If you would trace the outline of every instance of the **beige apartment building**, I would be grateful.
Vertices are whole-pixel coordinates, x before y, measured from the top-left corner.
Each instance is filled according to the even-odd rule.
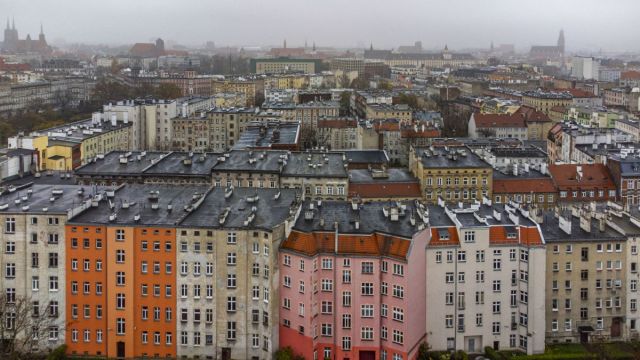
[[[279,346],[278,326],[279,322],[279,275],[277,263],[278,248],[297,215],[296,192],[292,190],[262,189],[258,198],[250,188],[237,188],[227,195],[224,188],[214,188],[198,206],[180,225],[177,231],[177,291],[178,341],[177,355],[191,358],[212,359],[217,358],[268,359]]]
[[[604,214],[596,213],[589,207],[579,208],[575,207],[571,210],[560,213],[539,213],[533,218],[540,222],[547,245],[546,288],[546,338],[548,343],[565,342],[584,342],[626,340],[629,334],[629,324],[626,323],[628,274],[627,257],[627,238],[609,225]]]

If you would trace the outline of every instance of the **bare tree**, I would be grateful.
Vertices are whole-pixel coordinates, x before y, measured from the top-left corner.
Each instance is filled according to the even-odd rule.
[[[485,138],[491,138],[496,136],[496,133],[494,129],[482,128],[477,130],[478,134]]]
[[[67,110],[72,105],[73,97],[70,89],[59,89],[54,92],[53,97],[53,105],[61,111],[63,112]]]
[[[41,305],[37,302],[23,297],[2,293],[0,297],[0,359],[32,359],[46,351],[51,345],[50,338],[53,336],[58,337],[63,331],[62,326],[64,319],[60,318],[57,306],[49,303]]]

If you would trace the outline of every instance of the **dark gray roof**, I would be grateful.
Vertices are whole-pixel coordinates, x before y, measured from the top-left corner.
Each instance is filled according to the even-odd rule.
[[[415,202],[401,202],[402,206],[405,206],[404,214],[399,216],[398,221],[392,221],[384,215],[383,208],[388,208],[397,204],[396,202],[370,202],[358,205],[358,210],[353,210],[351,202],[343,201],[323,201],[319,207],[317,202],[305,201],[299,217],[293,229],[305,232],[320,231],[334,231],[334,223],[338,222],[338,229],[340,233],[363,234],[381,233],[409,238],[419,231],[417,226],[422,222],[416,214],[415,226],[411,224],[410,219],[415,210]],[[359,219],[359,229],[355,229],[355,219]],[[313,218],[309,219],[307,211],[313,212]],[[321,226],[321,218],[325,224]],[[313,204],[313,210],[310,209]]]
[[[345,154],[347,160],[351,163],[358,164],[386,164],[390,161],[388,157],[384,150],[347,150],[341,152]]]
[[[347,178],[348,174],[342,154],[336,153],[318,153],[296,152],[292,152],[288,157],[282,173],[283,176],[294,177],[320,177]]]
[[[198,208],[194,210],[180,223],[180,227],[229,228],[248,228],[269,230],[282,223],[291,215],[291,211],[296,211],[298,207],[296,190],[290,189],[270,189],[234,188],[230,196],[226,197],[225,193],[228,189],[217,187],[212,189]],[[224,213],[226,208],[230,209],[223,224],[220,223],[220,218]],[[245,225],[246,221],[253,212],[254,218],[249,224]],[[258,201],[252,201],[256,195],[258,196]],[[255,206],[255,211],[251,209]]]
[[[224,161],[220,160],[218,162],[213,168],[213,172],[244,172],[248,171],[274,173],[280,173],[280,169],[283,164],[283,160],[280,155],[286,155],[288,151],[262,151],[240,150],[234,150],[224,155],[225,159]],[[256,159],[254,161],[249,159]]]
[[[587,232],[581,229],[579,218],[573,217],[570,213],[566,215],[571,219],[571,234],[566,234],[559,226],[559,218],[556,218],[552,212],[547,212],[543,215],[545,220],[540,225],[544,238],[547,243],[560,242],[573,242],[596,241],[621,241],[626,240],[625,236],[619,233],[607,225],[604,232],[600,231],[597,220],[591,220],[591,232]]]
[[[511,219],[509,213],[503,205],[497,204],[493,204],[490,206],[482,204],[475,212],[480,217],[485,218],[489,225],[515,225]],[[479,221],[476,217],[473,212],[459,212],[455,214],[457,219],[464,227],[487,226],[484,222]],[[511,214],[512,214],[518,217],[518,224],[524,226],[533,226],[536,224],[529,218],[524,216],[518,209],[512,208]],[[494,218],[494,211],[500,214],[500,219]],[[456,207],[449,206],[455,213]]]
[[[389,183],[398,182],[416,182],[419,180],[414,177],[408,169],[402,168],[390,168],[386,170],[387,177],[373,177],[372,172],[366,169],[357,169],[349,170],[349,181],[353,183],[382,183],[391,182]]]
[[[76,175],[109,176],[156,176],[160,175],[175,176],[208,176],[216,163],[220,154],[212,153],[162,152],[132,152],[114,151],[105,155],[103,159],[98,158],[94,161],[80,167],[75,170]],[[121,163],[119,159],[124,158],[128,159],[126,163]],[[184,162],[190,159],[190,164]]]
[[[269,148],[276,144],[297,144],[299,136],[299,123],[295,122],[288,123],[270,124],[264,127],[260,125],[253,125],[247,126],[232,149],[236,150],[252,148]],[[278,133],[278,137],[274,137],[274,133]],[[262,127],[264,130],[260,131]]]
[[[186,176],[209,176],[213,167],[217,162],[217,158],[221,155],[216,153],[199,153],[173,152],[154,165],[146,170],[143,174],[150,175]]]
[[[169,154],[168,152],[134,152],[114,151],[104,155],[103,159],[99,158],[74,170],[77,175],[140,175],[147,168],[153,165],[163,157]],[[127,157],[127,163],[120,163],[120,157]],[[125,155],[130,154],[129,157]],[[142,156],[143,153],[146,155]]]
[[[9,205],[6,209],[0,211],[0,213],[35,213],[42,214],[46,213],[67,214],[68,210],[81,206],[87,200],[91,199],[94,192],[99,191],[103,191],[107,188],[102,187],[84,186],[66,184],[64,185],[36,185],[24,184],[16,187],[14,192],[5,191],[0,197],[0,208],[4,205]],[[30,207],[23,210],[24,205]],[[16,200],[20,200],[17,205]]]
[[[462,148],[463,152],[461,153],[454,148],[448,151],[443,148],[435,148],[431,150],[419,147],[415,149],[416,155],[421,158],[422,163],[425,168],[490,168],[492,167],[475,154],[468,149]],[[424,153],[426,149],[428,153]]]
[[[162,226],[175,226],[189,213],[185,210],[185,206],[194,206],[196,201],[207,192],[208,186],[181,185],[129,184],[119,188],[115,193],[115,197],[108,199],[104,198],[96,207],[91,207],[73,218],[69,223],[82,224],[112,224]],[[118,217],[111,221],[109,217],[116,213]],[[110,209],[110,202],[114,205],[114,209]],[[140,216],[139,221],[135,219],[136,215]],[[157,192],[157,199],[155,196],[152,192]],[[158,204],[155,210],[153,204]],[[169,210],[168,205],[173,207]]]
[[[508,147],[495,147],[490,149],[490,153],[497,157],[523,158],[530,158],[534,157],[539,158],[545,158],[548,156],[543,151],[537,148],[533,147],[520,148],[518,147],[514,148]]]
[[[517,175],[513,175],[513,173],[506,173],[499,170],[494,169],[493,174],[493,179],[524,179],[522,178],[531,179],[549,179],[551,175],[545,175],[537,170],[530,168],[528,172],[524,172],[521,168]]]

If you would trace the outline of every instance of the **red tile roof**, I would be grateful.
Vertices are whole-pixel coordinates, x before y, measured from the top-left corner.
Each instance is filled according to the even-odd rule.
[[[359,196],[364,199],[379,198],[421,198],[422,195],[419,182],[410,182],[394,183],[387,182],[383,183],[349,183],[349,197]]]
[[[422,132],[420,128],[416,131],[412,128],[404,128],[401,132],[401,138],[436,138],[442,136],[439,130],[434,128],[426,129]]]
[[[560,164],[562,165],[551,164],[549,170],[555,183],[559,190],[572,190],[596,188],[605,189],[615,189],[615,184],[607,168],[604,164],[584,164],[580,165],[574,164]],[[581,166],[583,176],[577,180],[577,166]]]
[[[580,89],[574,88],[564,88],[562,89],[555,89],[558,91],[562,91],[570,93],[574,98],[593,98],[597,97],[594,93]]]
[[[320,119],[317,123],[317,128],[357,128],[357,121],[354,119]]]
[[[525,244],[529,246],[542,245],[542,238],[540,232],[537,227],[528,227],[520,226],[516,228],[518,230],[516,238],[509,239],[507,236],[506,226],[500,225],[495,226],[491,226],[489,230],[490,242],[491,245]]]
[[[460,244],[460,243],[456,227],[449,227],[447,228],[449,235],[449,239],[440,239],[438,228],[431,228],[431,238],[427,246],[456,246]]]
[[[525,119],[521,116],[516,116],[508,114],[487,114],[475,113],[471,116],[473,116],[477,128],[515,127],[522,128],[526,127]]]
[[[493,194],[499,194],[526,193],[532,192],[535,193],[552,193],[557,192],[557,190],[552,179],[550,177],[546,178],[531,179],[523,178],[515,178],[493,179]]]
[[[411,244],[411,240],[404,239],[381,234],[359,235],[355,235],[339,234],[337,252],[341,254],[363,255],[376,256],[389,256],[402,259],[406,259]],[[309,256],[313,256],[320,253],[335,253],[335,240],[333,232],[320,232],[306,233],[294,230],[290,234],[288,238],[282,242],[281,248],[301,253]]]
[[[551,122],[551,119],[544,113],[535,109],[535,108],[529,106],[523,105],[512,115],[517,116],[523,116],[527,123]]]
[[[626,80],[640,80],[640,72],[638,71],[626,71],[621,73],[621,79]]]

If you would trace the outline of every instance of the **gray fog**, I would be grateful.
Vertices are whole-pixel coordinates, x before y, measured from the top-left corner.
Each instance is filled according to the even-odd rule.
[[[0,0],[0,19],[4,28],[7,17],[14,17],[22,39],[27,34],[38,36],[41,21],[48,39],[54,43],[125,44],[148,41],[160,37],[171,43],[198,46],[213,40],[217,46],[234,45],[241,46],[280,45],[286,37],[288,46],[302,46],[306,40],[310,45],[347,47],[368,46],[372,42],[376,48],[390,48],[420,40],[425,48],[436,49],[448,44],[451,49],[488,48],[492,40],[496,46],[505,43],[515,44],[518,51],[528,50],[531,44],[554,45],[561,27],[565,30],[568,51],[634,51],[639,49],[637,16],[640,12],[640,0],[453,0],[447,1],[413,0],[110,0]]]

